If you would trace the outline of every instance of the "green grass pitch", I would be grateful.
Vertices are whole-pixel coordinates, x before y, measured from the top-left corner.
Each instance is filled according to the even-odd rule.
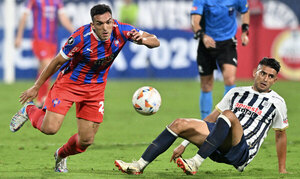
[[[22,107],[18,102],[18,97],[22,91],[31,86],[33,82],[20,82],[10,85],[0,84],[0,94],[1,98],[0,113],[0,178],[191,178],[263,178],[300,178],[300,143],[299,132],[300,120],[299,116],[300,108],[299,102],[300,98],[300,87],[299,82],[279,81],[272,88],[285,98],[288,107],[289,127],[287,131],[288,140],[287,157],[287,170],[291,173],[283,175],[278,174],[277,158],[276,153],[274,131],[271,129],[258,154],[242,174],[236,171],[232,166],[216,163],[208,159],[202,164],[196,176],[187,176],[173,163],[169,162],[173,150],[183,139],[178,139],[169,149],[148,166],[141,176],[131,176],[120,172],[114,165],[114,160],[119,159],[129,162],[133,160],[138,160],[146,148],[167,125],[176,118],[182,117],[199,118],[199,109],[198,105],[199,93],[199,82],[195,80],[140,80],[122,81],[108,80],[105,97],[105,112],[104,121],[100,126],[93,145],[84,153],[69,157],[68,162],[69,173],[54,173],[54,159],[53,155],[57,148],[64,144],[77,130],[74,107],[69,111],[60,130],[56,135],[48,136],[43,134],[31,126],[30,122],[26,123],[20,131],[13,133],[9,131],[9,124],[11,117]],[[132,93],[138,88],[147,85],[155,87],[160,93],[162,97],[162,105],[158,113],[151,116],[143,116],[134,111],[131,102]],[[213,95],[215,104],[223,97],[223,82],[216,82]],[[185,158],[192,157],[198,150],[191,144],[184,154]],[[236,85],[252,85],[251,81],[239,81]]]

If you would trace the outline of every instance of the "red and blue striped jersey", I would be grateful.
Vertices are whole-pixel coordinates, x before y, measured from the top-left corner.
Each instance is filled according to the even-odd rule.
[[[90,24],[85,25],[76,30],[69,38],[59,53],[66,59],[68,59],[68,61],[61,70],[60,76],[58,78],[60,82],[69,83],[83,84],[100,83],[106,82],[108,72],[110,67],[114,60],[125,44],[128,40],[132,41],[129,33],[132,29],[136,29],[139,33],[143,32],[131,25],[122,23],[116,20],[114,20],[113,30],[109,39],[105,41],[101,41],[92,28]]]
[[[58,17],[57,15],[59,10],[62,10],[63,6],[63,4],[62,0],[27,0],[25,4],[26,8],[28,11],[32,11],[33,19],[33,29],[32,31],[34,40],[43,40],[54,43],[57,43],[57,33]]]

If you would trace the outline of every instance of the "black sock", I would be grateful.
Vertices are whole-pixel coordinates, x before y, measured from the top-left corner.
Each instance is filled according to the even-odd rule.
[[[151,162],[158,156],[162,153],[164,152],[173,144],[177,137],[177,135],[172,133],[167,129],[165,129],[148,147],[143,154],[142,157],[144,160],[150,163]]]
[[[197,152],[201,157],[205,159],[206,158],[214,152],[218,147],[222,145],[228,134],[230,127],[228,123],[224,120],[228,120],[229,122],[228,118],[222,115],[217,119],[216,125],[215,126]],[[225,118],[227,119],[224,119]]]

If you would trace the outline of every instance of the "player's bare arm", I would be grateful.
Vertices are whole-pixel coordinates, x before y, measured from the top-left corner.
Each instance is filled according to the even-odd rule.
[[[276,146],[278,161],[278,167],[279,173],[287,173],[286,168],[286,158],[287,142],[287,138],[285,130],[276,130],[275,133]]]
[[[20,47],[22,42],[24,30],[25,28],[27,18],[29,14],[30,13],[25,12],[22,17],[21,19],[18,27],[17,36],[15,40],[15,47],[18,48]]]
[[[249,43],[249,37],[248,39],[249,29],[248,31],[250,20],[250,14],[249,9],[247,12],[241,15],[242,23],[242,32],[241,37],[242,45],[245,46]]]
[[[136,29],[132,29],[130,33],[132,40],[133,40],[138,44],[147,46],[149,48],[154,48],[160,46],[160,42],[156,36],[152,34],[150,34],[144,31],[142,34],[137,31]]]
[[[209,36],[202,31],[202,26],[201,28],[200,23],[202,16],[198,14],[194,14],[191,16],[192,20],[191,18],[192,29],[195,34],[195,37],[193,38],[200,38],[204,44],[206,48],[214,48],[216,47],[216,43],[213,38]]]
[[[71,34],[74,30],[75,32],[75,30],[69,18],[64,11],[60,11],[62,12],[59,12],[59,16],[58,16],[61,23]]]
[[[42,84],[58,70],[67,60],[64,58],[63,58],[61,54],[58,54],[43,71],[33,86],[25,91],[20,95],[20,99],[19,101],[23,104],[28,101],[32,101],[37,95],[40,88]]]

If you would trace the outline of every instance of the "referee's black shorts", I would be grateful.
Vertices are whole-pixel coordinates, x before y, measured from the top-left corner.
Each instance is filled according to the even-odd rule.
[[[197,61],[199,73],[202,76],[214,74],[213,73],[214,70],[217,69],[217,65],[219,65],[220,69],[224,64],[231,64],[235,66],[237,66],[237,51],[236,49],[237,41],[235,37],[232,38],[232,39],[221,41],[216,42],[216,48],[207,48],[206,49],[201,39],[199,42],[197,53]]]

